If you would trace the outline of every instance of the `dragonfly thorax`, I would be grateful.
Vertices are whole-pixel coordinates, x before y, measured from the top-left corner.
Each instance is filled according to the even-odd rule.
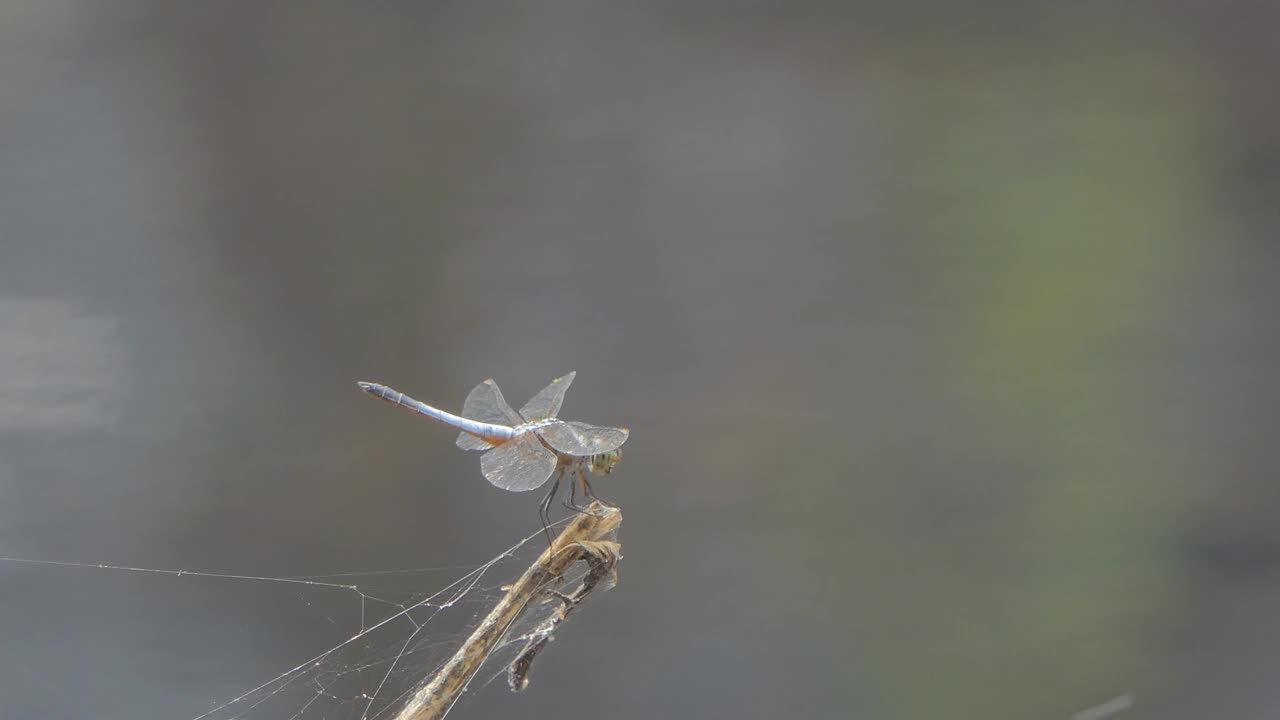
[[[538,430],[565,422],[557,418],[548,418],[527,422],[516,426],[512,429],[518,434]]]

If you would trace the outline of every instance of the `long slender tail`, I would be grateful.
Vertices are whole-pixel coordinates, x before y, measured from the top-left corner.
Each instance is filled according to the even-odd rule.
[[[357,385],[365,392],[381,400],[421,415],[479,438],[494,445],[513,439],[517,434],[513,428],[464,418],[439,409],[410,397],[400,392],[379,383],[360,381]]]

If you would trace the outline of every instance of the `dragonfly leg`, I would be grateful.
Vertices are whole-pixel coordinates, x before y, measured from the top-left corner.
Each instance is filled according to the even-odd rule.
[[[587,508],[578,504],[576,498],[578,486],[576,478],[570,485],[570,497],[563,503],[565,507],[577,513],[584,514],[587,512]],[[585,477],[580,470],[576,475],[577,478]]]
[[[549,491],[541,502],[539,508],[539,514],[543,529],[548,541],[549,547],[552,543],[552,538],[550,530],[549,508],[558,490],[559,486],[564,474],[564,470],[560,469]]]
[[[579,472],[578,479],[582,486],[584,494],[591,500],[611,508],[617,509],[618,506],[608,501],[602,499],[595,495],[585,472]]]

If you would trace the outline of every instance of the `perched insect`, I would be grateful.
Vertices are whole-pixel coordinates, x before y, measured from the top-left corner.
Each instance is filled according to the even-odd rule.
[[[579,485],[587,498],[609,504],[594,495],[587,474],[608,475],[621,459],[621,445],[628,439],[628,429],[595,426],[586,423],[560,420],[556,416],[575,374],[571,372],[552,381],[517,412],[507,404],[495,382],[489,379],[474,387],[465,400],[461,416],[451,414],[377,383],[359,382],[361,389],[377,398],[412,411],[459,430],[456,445],[465,450],[486,450],[481,457],[482,474],[492,484],[505,490],[523,492],[539,488],[556,472],[556,480],[540,505],[540,515],[545,531],[549,523],[549,508],[565,475],[570,475],[572,484],[568,506],[579,511],[585,510],[575,503]]]

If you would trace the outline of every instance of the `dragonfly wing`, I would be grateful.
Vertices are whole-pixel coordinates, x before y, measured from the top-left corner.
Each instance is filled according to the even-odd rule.
[[[550,418],[554,418],[559,411],[566,393],[577,372],[570,372],[556,379],[539,392],[521,408],[520,413],[526,421],[534,421]]]
[[[574,456],[588,456],[614,450],[624,444],[629,435],[629,430],[622,428],[613,428],[596,426],[580,422],[557,422],[538,429],[539,434],[555,451]]]
[[[493,448],[480,457],[483,475],[492,484],[505,490],[517,492],[532,490],[544,484],[558,465],[556,456],[539,442],[532,433],[527,433],[511,441]]]
[[[506,402],[493,379],[487,379],[472,389],[464,402],[462,417],[488,423],[511,426],[519,425],[524,421]],[[455,445],[465,450],[481,450],[493,447],[490,443],[464,432],[459,434]]]

